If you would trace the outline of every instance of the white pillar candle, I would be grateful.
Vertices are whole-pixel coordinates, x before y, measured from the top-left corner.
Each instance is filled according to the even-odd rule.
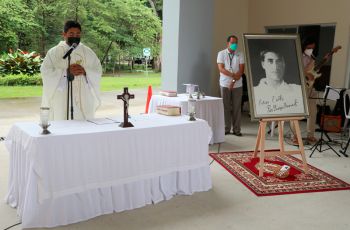
[[[50,108],[48,107],[40,107],[40,124],[43,126],[47,126],[49,123],[49,118]]]
[[[195,105],[196,101],[193,99],[189,99],[188,102],[188,113],[191,114],[195,113]]]

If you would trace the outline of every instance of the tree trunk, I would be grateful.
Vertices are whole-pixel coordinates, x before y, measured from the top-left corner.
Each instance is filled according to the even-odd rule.
[[[161,72],[161,52],[162,38],[162,34],[160,33],[158,37],[157,35],[157,39],[159,44],[160,49],[159,56],[155,56],[154,59],[154,68],[155,72]],[[156,9],[155,2],[157,0],[148,0],[149,3],[151,7],[154,14],[159,18],[159,16]]]
[[[117,62],[116,61],[115,59],[113,62],[113,78],[115,75],[115,66]]]
[[[41,35],[40,41],[41,45],[40,43],[41,50],[40,52],[43,58],[46,54],[46,49],[45,38],[45,34],[44,30],[42,30]],[[46,27],[45,23],[46,24],[45,22],[46,16],[44,12],[44,8],[42,14],[42,28],[45,28]]]
[[[107,56],[110,49],[113,43],[113,41],[111,41],[106,51],[105,50],[105,54],[101,61],[102,64],[108,56]]]
[[[118,70],[117,75],[120,76],[121,66],[121,57],[119,53],[118,56]]]
[[[159,17],[159,16],[156,9],[155,4],[153,0],[148,0],[149,3],[151,7],[153,12],[155,15],[155,16]]]
[[[162,34],[160,34],[158,40],[159,45],[160,49],[159,56],[155,57],[154,58],[154,68],[155,72],[161,72],[162,51]]]
[[[131,72],[134,68],[134,57],[132,57],[131,60]]]

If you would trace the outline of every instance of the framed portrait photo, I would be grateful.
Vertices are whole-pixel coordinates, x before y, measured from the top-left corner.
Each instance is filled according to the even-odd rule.
[[[246,56],[246,68],[247,82],[249,97],[251,118],[255,119],[279,117],[305,117],[309,116],[306,98],[304,75],[302,63],[300,40],[298,35],[252,34],[243,34],[244,49]]]

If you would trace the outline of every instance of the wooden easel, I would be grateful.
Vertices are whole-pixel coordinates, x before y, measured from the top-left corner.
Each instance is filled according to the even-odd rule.
[[[259,171],[259,177],[263,176],[264,164],[265,157],[272,156],[281,155],[281,156],[285,155],[289,155],[300,154],[303,162],[304,173],[307,173],[308,168],[305,155],[299,124],[299,120],[305,119],[302,117],[288,117],[284,118],[264,118],[260,120],[255,149],[254,153],[254,157],[257,157],[260,146],[260,150],[259,159],[260,157],[259,166],[260,164]],[[265,133],[267,122],[273,122],[271,121],[278,122],[279,141],[279,145],[280,149],[277,151],[271,151],[265,152]],[[283,126],[285,121],[290,121],[294,125],[297,138],[299,145],[299,150],[292,150],[286,151],[284,147],[284,133]]]

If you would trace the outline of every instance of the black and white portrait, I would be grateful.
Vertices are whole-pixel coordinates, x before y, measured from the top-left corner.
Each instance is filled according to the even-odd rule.
[[[248,87],[250,99],[250,107],[253,112],[251,114],[253,119],[258,118],[298,116],[307,116],[308,114],[305,96],[303,74],[301,62],[301,55],[299,39],[297,35],[249,35],[247,33],[244,37],[244,44],[247,62]]]

